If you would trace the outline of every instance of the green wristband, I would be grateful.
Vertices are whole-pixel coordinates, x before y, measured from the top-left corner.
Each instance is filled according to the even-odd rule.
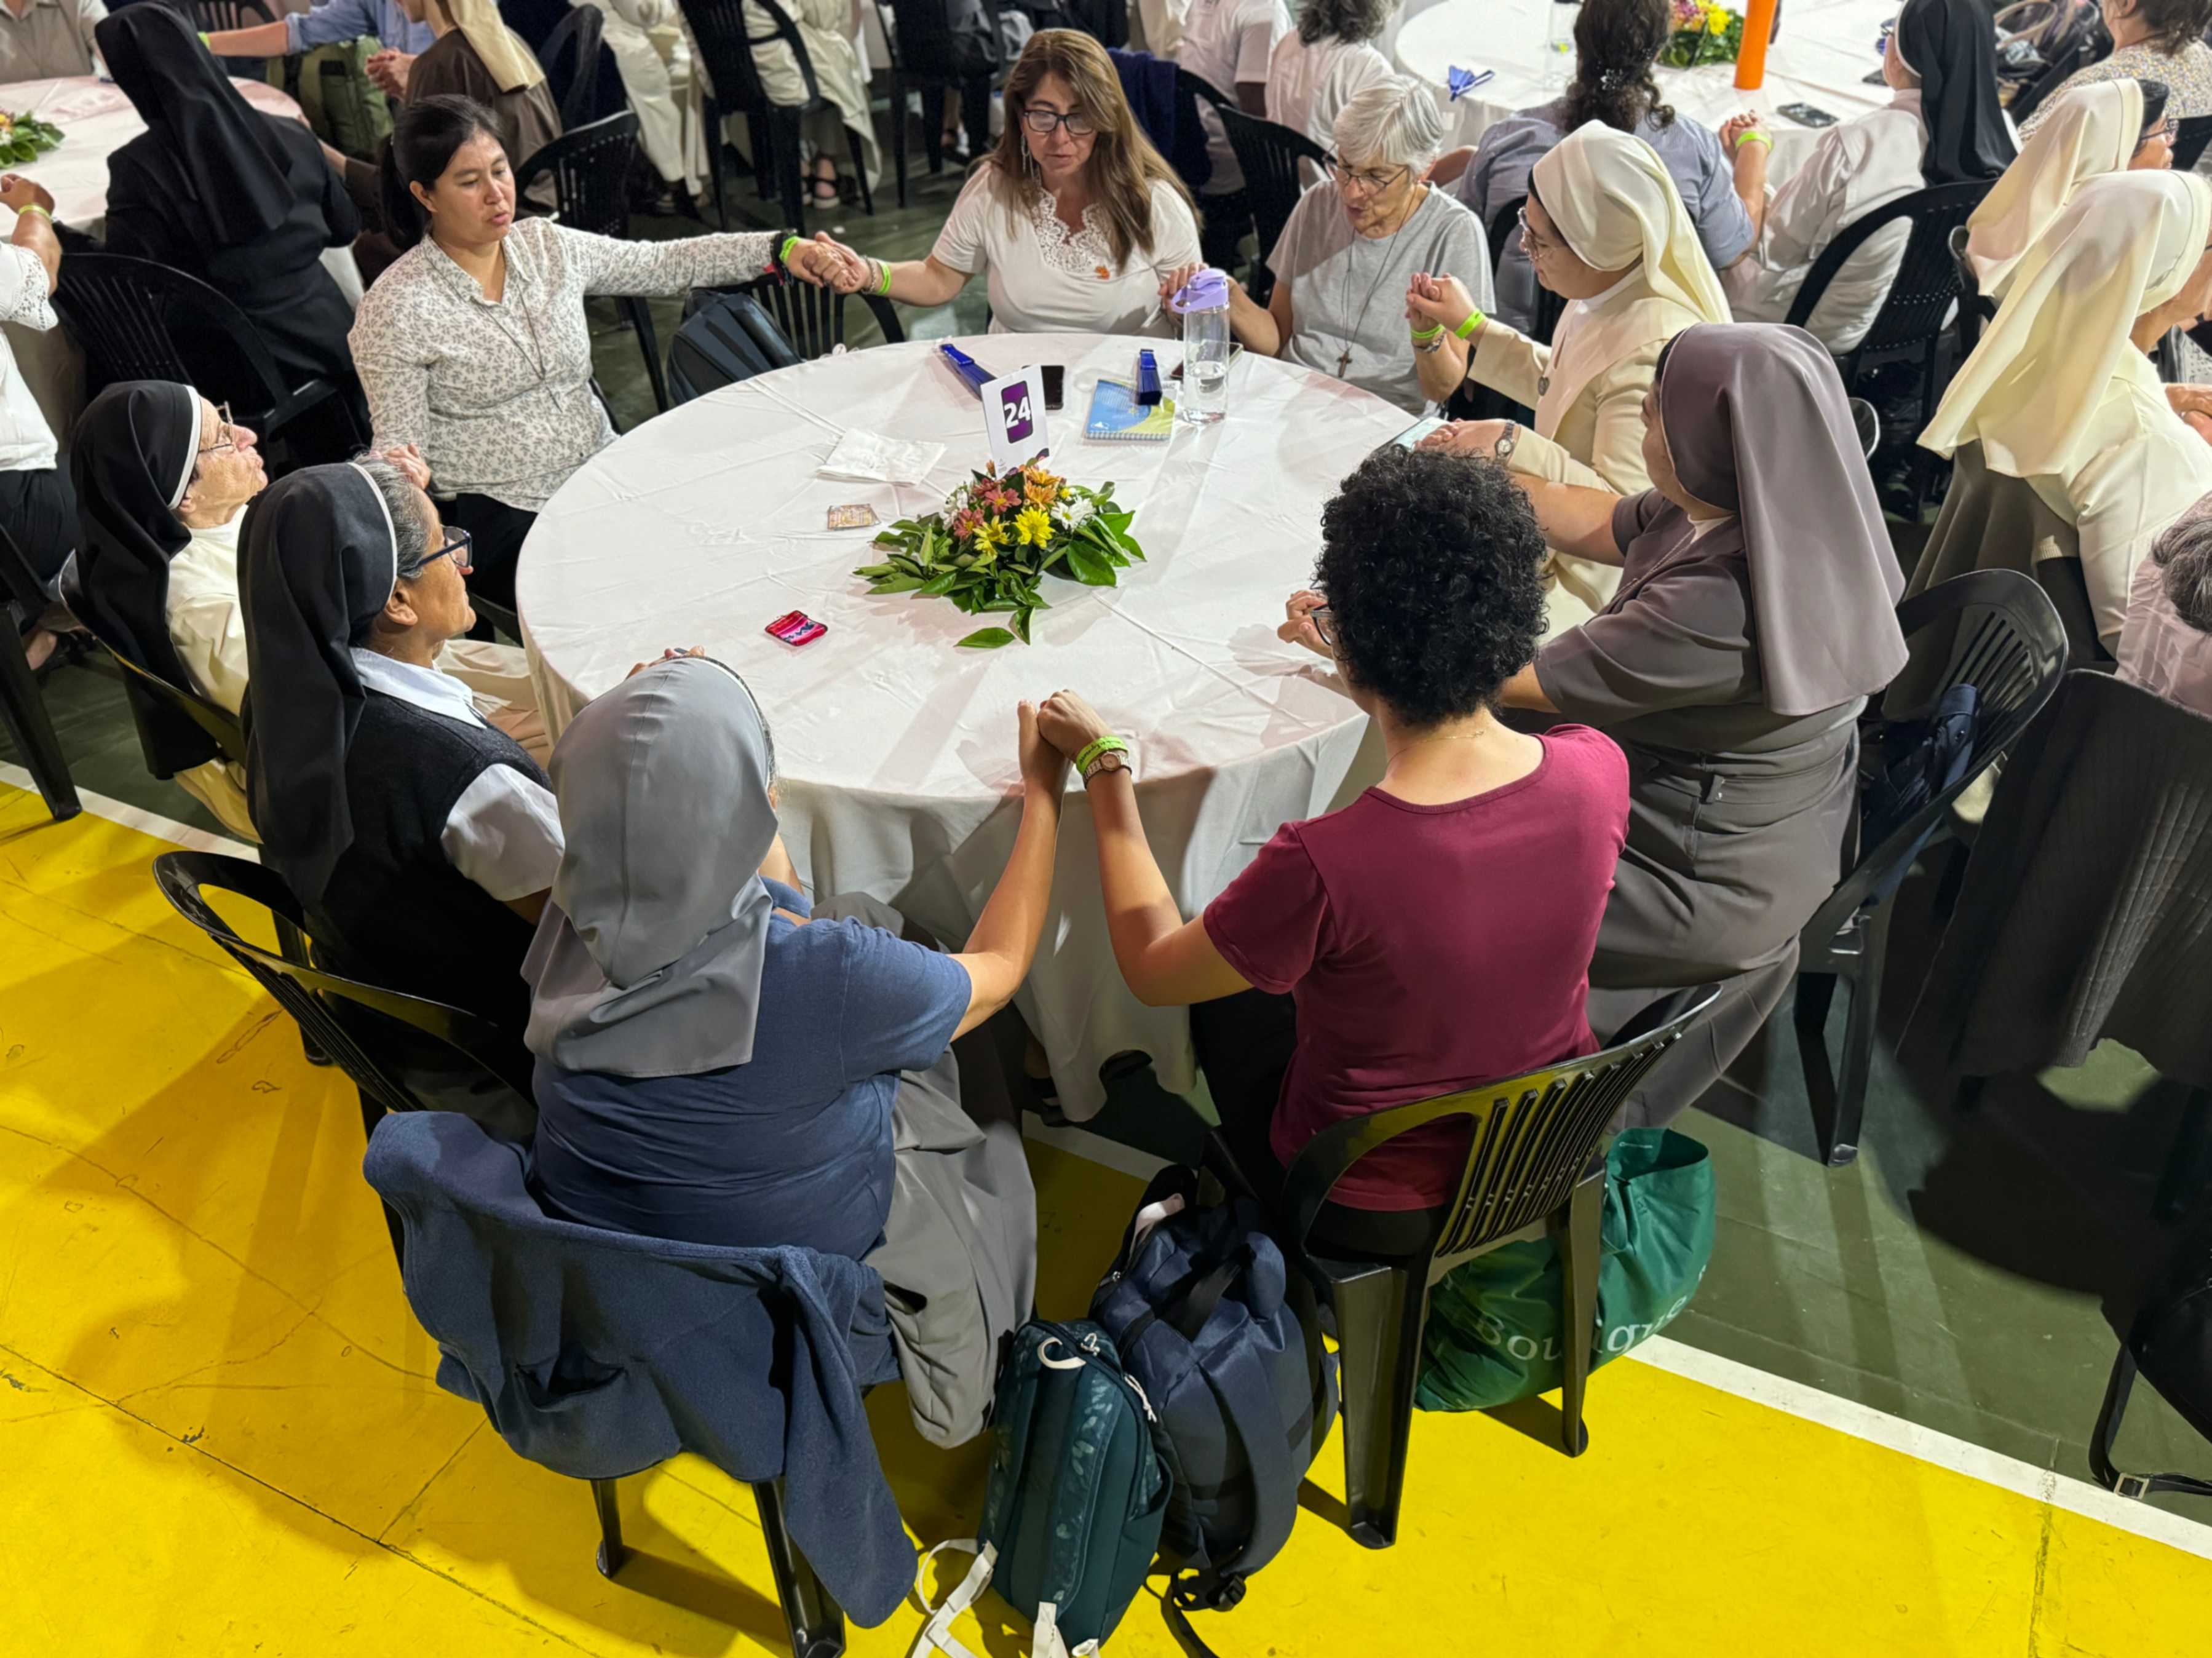
[[[792,250],[805,240],[801,235],[793,234],[787,237],[778,250],[777,263],[789,270],[789,257]]]
[[[1120,737],[1109,734],[1095,739],[1079,752],[1073,763],[1078,773],[1087,779],[1089,768],[1093,762],[1106,754],[1113,752],[1128,753],[1128,744]]]
[[[52,215],[47,209],[36,203],[27,203],[18,211],[19,216],[30,214],[35,214],[52,223]]]
[[[1738,153],[1747,144],[1756,143],[1765,146],[1771,153],[1773,148],[1773,142],[1770,135],[1762,130],[1754,128],[1747,130],[1736,141],[1735,149]]]
[[[1436,339],[1444,332],[1443,324],[1438,323],[1426,329],[1414,329],[1411,331],[1412,339],[1418,343],[1425,343]]]
[[[1456,337],[1463,341],[1470,339],[1486,320],[1484,313],[1478,307],[1453,331]]]
[[[889,297],[892,282],[891,266],[888,261],[878,260],[878,266],[880,273],[873,291],[878,297]]]

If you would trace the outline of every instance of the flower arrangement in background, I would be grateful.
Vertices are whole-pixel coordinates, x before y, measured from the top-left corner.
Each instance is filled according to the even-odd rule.
[[[1735,63],[1741,46],[1744,21],[1742,14],[1729,10],[1714,0],[1671,0],[1675,28],[1668,45],[1660,52],[1659,64],[1670,68],[1691,68],[1707,64]]]
[[[894,523],[878,535],[874,545],[890,552],[887,562],[856,569],[875,594],[912,592],[927,597],[945,597],[969,615],[1005,614],[1012,626],[987,626],[957,641],[959,647],[988,650],[1030,638],[1031,616],[1049,604],[1039,591],[1042,575],[1056,573],[1092,587],[1116,586],[1118,570],[1145,556],[1128,531],[1134,513],[1115,507],[1110,483],[1094,489],[1068,482],[1033,460],[1000,477],[994,464],[951,492],[940,512]]]
[[[21,166],[58,145],[64,137],[60,129],[30,114],[0,112],[0,162]]]

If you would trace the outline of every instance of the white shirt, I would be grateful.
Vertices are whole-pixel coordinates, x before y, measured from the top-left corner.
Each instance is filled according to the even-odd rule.
[[[1267,118],[1300,133],[1326,150],[1334,151],[1334,125],[1339,114],[1356,94],[1392,73],[1389,62],[1372,44],[1329,36],[1309,46],[1294,27],[1282,35],[1272,51],[1267,78]],[[1301,163],[1308,186],[1318,181],[1319,171],[1310,163]]]
[[[1291,26],[1283,0],[1190,0],[1181,40],[1174,51],[1175,62],[1235,102],[1238,83],[1267,84],[1273,48]],[[1212,197],[1242,189],[1244,179],[1218,115],[1201,101],[1201,118],[1207,132],[1212,174],[1202,192]]]
[[[455,870],[501,902],[550,889],[565,847],[556,803],[550,791],[508,764],[488,766],[454,803],[441,835],[441,846]],[[355,647],[351,656],[364,685],[441,717],[481,727],[486,723],[477,713],[467,687],[448,675]]]
[[[241,711],[248,678],[248,659],[238,582],[238,538],[244,516],[243,509],[223,525],[189,529],[191,540],[169,564],[165,616],[170,637],[197,694],[235,714]]]
[[[2138,563],[2118,652],[2118,676],[2205,715],[2212,715],[2212,635],[2190,624],[2176,612],[2166,592],[2166,568],[2147,556]]]
[[[1924,186],[1922,162],[1926,140],[1918,89],[1898,91],[1888,106],[1824,132],[1808,161],[1771,196],[1760,237],[1748,257],[1720,273],[1737,321],[1784,321],[1812,265],[1840,231],[1868,213]],[[1808,319],[1808,327],[1834,354],[1856,347],[1885,301],[1910,238],[1911,224],[1901,220],[1876,233],[1844,261]]]
[[[1196,220],[1178,191],[1166,180],[1155,184],[1152,203],[1153,246],[1133,248],[1125,266],[1115,267],[1103,214],[1095,203],[1085,210],[1084,229],[1072,234],[1059,218],[1052,196],[1042,191],[1031,211],[1010,210],[997,190],[995,168],[986,163],[969,178],[932,249],[932,257],[951,270],[969,275],[987,270],[993,332],[1062,331],[1166,334],[1171,331],[1158,297],[1162,273],[1201,259]]]
[[[0,336],[0,471],[52,469],[56,464],[57,441],[15,363],[4,336]],[[42,333],[53,328],[57,320],[50,303],[50,282],[45,265],[34,252],[10,243],[0,243],[0,322],[15,323]]]

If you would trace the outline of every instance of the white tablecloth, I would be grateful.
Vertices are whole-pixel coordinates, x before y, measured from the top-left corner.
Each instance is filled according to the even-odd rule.
[[[953,642],[986,622],[911,594],[873,598],[851,569],[876,561],[869,531],[826,531],[829,507],[866,501],[884,520],[933,509],[985,455],[979,404],[920,342],[827,359],[726,388],[638,428],[584,468],[548,503],[523,551],[517,589],[542,703],[556,732],[581,703],[667,647],[700,645],[745,676],[775,730],[783,829],[793,857],[817,894],[860,890],[890,902],[957,949],[1001,872],[1017,825],[1016,701],[1076,687],[1137,744],[1143,813],[1168,883],[1188,914],[1217,896],[1284,822],[1317,815],[1380,773],[1362,750],[1367,724],[1314,659],[1274,638],[1285,598],[1311,575],[1321,506],[1363,456],[1408,424],[1402,411],[1340,382],[1248,353],[1232,371],[1228,419],[1161,444],[1093,444],[1079,435],[1095,380],[1130,372],[1139,340],[1041,334],[963,342],[988,367],[1065,364],[1067,407],[1054,418],[1054,463],[1079,482],[1114,481],[1149,558],[1103,591],[1049,578],[1031,646],[957,652]],[[1194,1077],[1183,1011],[1142,1008],[1122,986],[1107,941],[1088,810],[1075,787],[1064,818],[1052,916],[1021,1006],[1049,1055],[1065,1110],[1088,1118],[1103,1101],[1098,1065],[1125,1049],[1150,1054],[1166,1087],[1188,1090]],[[922,487],[821,479],[815,471],[847,426],[948,446]],[[829,625],[825,638],[795,650],[766,636],[764,624],[796,606]]]
[[[1881,27],[1898,9],[1893,0],[1784,0],[1780,36],[1770,48],[1762,88],[1753,93],[1735,88],[1734,64],[1711,64],[1692,70],[1661,69],[1656,75],[1663,96],[1673,107],[1715,128],[1747,108],[1768,116],[1776,143],[1769,176],[1778,183],[1802,165],[1819,133],[1772,113],[1780,105],[1803,101],[1846,121],[1889,102],[1889,89],[1863,79],[1881,66],[1877,44]],[[1395,40],[1396,60],[1404,71],[1432,85],[1445,112],[1452,145],[1473,144],[1499,118],[1559,95],[1573,72],[1574,55],[1547,51],[1551,0],[1447,0],[1413,14],[1411,0]],[[1494,78],[1453,104],[1446,93],[1448,67],[1495,70]]]
[[[15,114],[33,113],[60,128],[65,136],[60,145],[15,170],[43,185],[55,198],[55,218],[94,236],[104,229],[110,155],[147,129],[119,87],[88,76],[0,84],[0,109]],[[5,331],[20,369],[66,454],[69,435],[85,400],[82,354],[60,326],[44,335],[9,324]],[[298,118],[299,106],[283,92],[263,82],[238,78],[233,82],[255,107],[273,114]],[[357,305],[363,288],[349,247],[327,250],[322,260],[350,303]],[[0,207],[0,225],[11,231],[15,216]]]

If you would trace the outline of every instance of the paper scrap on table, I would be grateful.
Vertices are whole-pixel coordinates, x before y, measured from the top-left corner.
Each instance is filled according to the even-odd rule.
[[[818,470],[819,475],[836,478],[906,484],[921,484],[943,455],[946,446],[938,442],[899,440],[861,430],[847,430]]]

